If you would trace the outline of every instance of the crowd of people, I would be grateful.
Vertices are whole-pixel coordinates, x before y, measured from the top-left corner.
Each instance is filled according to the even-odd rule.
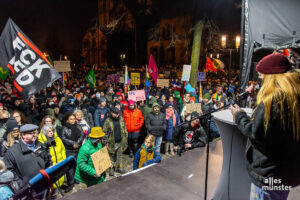
[[[126,172],[123,165],[124,156],[128,156],[133,159],[133,170],[155,163],[161,162],[161,153],[168,155],[180,154],[193,148],[206,146],[207,141],[206,130],[210,130],[212,139],[220,136],[214,120],[208,125],[197,117],[221,107],[239,94],[238,71],[231,74],[232,80],[228,82],[227,73],[207,73],[206,81],[202,83],[203,87],[201,95],[198,88],[188,91],[186,85],[176,79],[170,80],[170,87],[158,88],[151,86],[149,100],[135,102],[130,100],[124,90],[122,83],[106,84],[99,82],[94,89],[86,83],[83,77],[78,77],[78,74],[68,80],[68,84],[64,86],[58,81],[53,83],[52,87],[46,88],[32,96],[26,101],[21,98],[9,79],[2,83],[0,90],[0,140],[1,144],[0,153],[2,167],[0,177],[8,173],[14,177],[0,183],[9,186],[11,191],[5,192],[8,196],[24,187],[32,177],[42,169],[52,166],[70,156],[77,158],[77,165],[67,172],[66,177],[62,177],[55,183],[53,188],[48,192],[49,198],[56,198],[57,188],[64,187],[65,192],[71,191],[76,183],[82,182],[89,186],[105,181],[106,173],[96,174],[90,155],[107,145],[112,165],[107,171],[109,176],[114,176],[116,172],[122,174]],[[187,112],[186,104],[201,103],[202,112]],[[131,90],[144,88],[143,83],[139,86],[130,86]]]

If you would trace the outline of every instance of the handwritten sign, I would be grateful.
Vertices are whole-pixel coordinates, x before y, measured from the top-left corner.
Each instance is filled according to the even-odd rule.
[[[129,91],[128,94],[128,99],[131,100],[136,101],[134,102],[138,101],[141,101],[146,100],[145,94],[145,90],[136,90],[132,91]]]
[[[206,76],[205,72],[198,72],[197,76],[197,80],[198,82],[203,81],[205,81],[205,74]]]
[[[181,81],[189,81],[190,80],[191,66],[192,65],[183,65],[183,68]]]
[[[104,172],[109,168],[112,166],[112,165],[108,152],[106,145],[105,147],[94,153],[91,156],[95,170],[97,175],[101,175]]]
[[[157,87],[162,87],[160,88],[169,87],[169,79],[157,79]]]
[[[186,104],[186,112],[191,113],[195,111],[198,113],[201,113],[202,111],[201,107],[201,103],[193,103],[189,104]]]
[[[134,85],[140,85],[140,73],[131,73],[131,83]]]

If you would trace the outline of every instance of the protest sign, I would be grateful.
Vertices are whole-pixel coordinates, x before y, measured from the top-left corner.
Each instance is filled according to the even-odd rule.
[[[114,74],[107,75],[107,82],[112,84],[115,83],[119,83],[120,82],[120,78],[118,74],[116,73]]]
[[[136,101],[134,102],[138,101],[141,101],[146,100],[145,94],[145,90],[132,90],[134,91],[129,91],[128,94],[128,99],[131,100]]]
[[[56,81],[62,76],[56,71],[48,60],[44,55],[37,47],[22,31],[10,18],[9,18],[1,35],[0,42],[0,66],[6,69],[11,71],[14,80],[13,83],[16,88],[25,100],[27,100],[34,94]]]
[[[92,161],[97,175],[101,175],[104,172],[109,168],[112,166],[112,165],[108,152],[106,145],[105,147],[96,152],[91,155]]]
[[[159,74],[159,79],[163,79],[164,78],[164,74]]]
[[[131,79],[130,80],[133,85],[140,85],[140,73],[131,73]]]
[[[120,83],[124,83],[124,76],[120,76],[122,77],[119,77],[119,81]]]
[[[157,87],[162,87],[160,88],[169,87],[169,79],[158,79],[157,82]]]
[[[191,66],[192,65],[183,65],[183,68],[181,81],[189,81],[190,80]]]
[[[198,82],[203,81],[205,81],[205,72],[198,72],[197,76],[197,80]]]
[[[186,104],[186,112],[191,113],[195,111],[198,113],[201,113],[202,112],[201,107],[201,103],[192,103],[190,104]]]
[[[61,72],[67,72],[71,71],[70,62],[71,61],[54,61],[54,67],[56,71]]]

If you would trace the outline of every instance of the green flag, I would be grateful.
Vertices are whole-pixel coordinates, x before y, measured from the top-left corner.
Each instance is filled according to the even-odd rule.
[[[96,81],[94,71],[94,67],[93,67],[86,76],[85,78],[88,83],[89,83],[90,87],[94,88],[95,86]]]
[[[3,80],[5,80],[9,73],[10,72],[4,69],[0,66],[0,78]]]

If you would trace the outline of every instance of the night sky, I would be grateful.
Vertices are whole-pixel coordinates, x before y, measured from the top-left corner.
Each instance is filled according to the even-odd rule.
[[[84,34],[88,28],[95,24],[97,15],[97,0],[13,0],[0,0],[0,31],[2,31],[9,16],[37,46],[43,51],[50,51],[50,56],[54,59],[58,59],[60,54],[70,56],[72,61],[79,62],[80,60],[81,42]],[[241,9],[235,8],[235,3],[241,2],[241,0],[210,0],[210,8],[212,17],[216,22],[222,33],[231,35],[233,37],[240,32],[240,27]],[[172,0],[165,0],[164,4],[172,3]]]

